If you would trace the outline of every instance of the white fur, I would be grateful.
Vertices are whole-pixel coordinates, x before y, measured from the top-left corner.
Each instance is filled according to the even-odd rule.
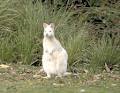
[[[56,75],[60,76],[60,77],[64,75],[65,72],[66,74],[67,69],[67,65],[68,55],[66,51],[61,45],[59,41],[55,38],[54,33],[54,24],[52,23],[49,25],[45,23],[43,23],[44,31],[43,47],[43,51],[42,62],[43,68],[45,72],[46,73],[48,78],[52,77],[50,76],[52,75]]]

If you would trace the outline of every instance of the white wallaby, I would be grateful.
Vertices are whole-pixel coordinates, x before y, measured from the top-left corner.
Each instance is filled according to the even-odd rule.
[[[65,75],[67,70],[67,65],[68,55],[65,49],[61,46],[60,42],[56,39],[54,34],[55,30],[54,32],[54,27],[55,27],[53,23],[52,23],[49,25],[45,23],[43,23],[44,31],[43,47],[42,63],[44,72],[48,75],[47,76],[46,78],[50,78],[52,74],[53,75],[56,75],[60,77]]]

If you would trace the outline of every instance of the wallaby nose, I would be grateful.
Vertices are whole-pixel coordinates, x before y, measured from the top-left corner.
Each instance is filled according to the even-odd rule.
[[[46,33],[46,36],[48,36],[48,33]]]

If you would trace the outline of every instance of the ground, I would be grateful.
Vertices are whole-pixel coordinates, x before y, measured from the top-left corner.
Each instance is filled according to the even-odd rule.
[[[87,73],[83,72],[69,76],[68,76],[61,78],[57,78],[45,79],[41,78],[45,75],[43,73],[39,73],[40,69],[40,67],[29,66],[23,65],[19,65],[13,64],[5,66],[7,65],[0,66],[0,93],[120,93],[120,74],[116,73],[108,73],[104,72],[97,74],[88,73],[90,72],[88,71]]]

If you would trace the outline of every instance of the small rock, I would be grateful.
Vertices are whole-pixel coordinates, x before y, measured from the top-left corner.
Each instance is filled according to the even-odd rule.
[[[33,78],[37,78],[41,77],[41,75],[33,75]]]
[[[54,86],[64,86],[64,84],[61,84],[53,83]]]
[[[117,86],[117,84],[110,84],[113,86]]]
[[[80,92],[83,92],[81,93],[85,92],[85,89],[81,89]]]

